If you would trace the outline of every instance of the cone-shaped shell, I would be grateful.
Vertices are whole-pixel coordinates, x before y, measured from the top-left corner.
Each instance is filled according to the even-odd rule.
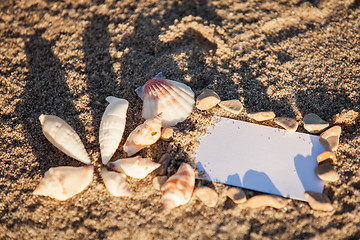
[[[126,152],[128,156],[131,156],[139,151],[144,148],[153,144],[159,139],[161,135],[162,117],[162,112],[154,117],[145,121],[145,122],[137,127],[131,132],[126,141],[123,147],[124,151]]]
[[[128,185],[126,181],[126,174],[110,171],[103,167],[101,173],[104,183],[107,189],[113,196],[120,197],[127,197],[131,196],[131,193],[128,187]]]
[[[109,162],[108,165],[111,168],[119,172],[123,172],[128,176],[132,177],[133,178],[142,179],[144,178],[150,173],[162,165],[157,163],[156,163],[146,158],[143,158],[140,156],[130,158],[120,159],[114,162]]]
[[[188,203],[190,199],[194,189],[195,179],[195,173],[192,167],[188,164],[182,163],[179,168],[177,172],[173,175],[162,185],[161,189],[163,194],[162,199],[165,210],[170,210],[181,205]]]
[[[102,117],[99,134],[100,152],[101,150],[102,162],[103,164],[107,164],[115,152],[118,147],[122,137],[124,131],[126,120],[126,114],[129,104],[127,100],[110,96],[105,99],[110,103],[107,107]]]
[[[142,116],[145,120],[153,117],[159,113],[163,111],[163,126],[175,126],[179,122],[184,121],[191,113],[193,109],[195,102],[194,97],[194,93],[190,87],[182,83],[166,79],[160,78],[155,78],[147,81],[144,86],[140,87],[135,90],[136,92],[143,101],[143,105]]]
[[[86,164],[91,164],[91,162],[83,144],[74,129],[63,120],[57,116],[49,115],[45,115],[43,114],[39,116],[40,123],[41,121],[43,133],[48,140],[56,147],[63,152],[73,158],[77,159],[77,160]]]
[[[73,196],[82,191],[91,183],[93,175],[94,167],[91,165],[80,167],[71,167],[67,166],[50,168],[45,174],[45,175],[41,180],[39,184],[34,191],[33,194],[38,195],[48,196],[54,198],[58,200],[65,200]]]

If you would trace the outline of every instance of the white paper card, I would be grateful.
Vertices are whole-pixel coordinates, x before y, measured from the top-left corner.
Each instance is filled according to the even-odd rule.
[[[195,161],[199,171],[205,173],[205,179],[231,185],[263,192],[306,201],[304,194],[305,191],[312,191],[322,193],[325,184],[315,175],[314,171],[317,165],[317,155],[325,151],[324,147],[320,144],[318,136],[288,131],[284,130],[225,118],[217,117],[217,124],[208,128],[205,136],[200,139],[200,147],[197,149]]]

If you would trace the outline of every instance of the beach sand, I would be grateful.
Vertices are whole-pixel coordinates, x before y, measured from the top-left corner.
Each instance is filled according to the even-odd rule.
[[[359,94],[360,86],[360,4],[358,0],[338,1],[334,0],[228,1],[141,1],[81,0],[77,1],[20,0],[16,1],[1,1],[0,6],[0,183],[0,239],[310,239],[360,239],[360,173],[359,168],[360,144]],[[332,124],[339,124],[343,128],[335,167],[340,176],[340,181],[325,184],[324,193],[328,195],[335,209],[331,212],[313,211],[306,202],[291,200],[285,209],[266,208],[250,209],[244,204],[235,205],[225,197],[226,185],[197,181],[196,186],[206,185],[215,188],[220,196],[217,206],[211,209],[195,199],[169,213],[163,211],[160,192],[153,189],[151,182],[155,175],[151,174],[143,180],[128,179],[133,198],[115,198],[108,193],[100,176],[101,163],[98,139],[99,126],[102,114],[107,105],[105,98],[110,95],[127,99],[130,103],[125,131],[121,146],[130,132],[143,121],[141,115],[142,101],[133,90],[161,71],[169,78],[190,85],[197,97],[205,87],[215,90],[223,100],[239,99],[245,107],[238,117],[217,107],[207,111],[196,110],[183,122],[178,124],[172,142],[160,141],[139,153],[157,162],[164,153],[172,155],[167,175],[175,173],[181,162],[193,163],[193,155],[204,128],[213,122],[213,115],[254,122],[247,118],[247,113],[272,110],[279,116],[296,118],[300,124],[298,131],[305,132],[302,120],[304,115],[313,112]],[[94,180],[86,190],[66,201],[57,201],[48,197],[34,196],[32,192],[48,169],[57,166],[82,166],[82,164],[60,152],[43,135],[38,118],[40,114],[57,115],[69,123],[79,135],[95,167]],[[112,159],[126,157],[120,147]],[[249,198],[257,192],[245,191]],[[263,124],[279,127],[270,121]]]

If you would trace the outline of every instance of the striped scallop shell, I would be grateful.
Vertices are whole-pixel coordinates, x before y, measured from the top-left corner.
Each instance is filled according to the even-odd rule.
[[[127,100],[110,96],[105,99],[110,103],[107,107],[102,117],[99,134],[100,152],[101,150],[102,162],[103,164],[107,164],[115,152],[118,147],[122,137],[124,131],[126,120],[126,114],[129,104]]]
[[[123,147],[124,151],[126,152],[128,156],[131,156],[136,153],[142,149],[147,147],[154,143],[159,139],[161,135],[162,117],[162,112],[154,117],[145,121],[145,122],[137,127],[131,132],[126,141]]]
[[[161,190],[163,194],[162,198],[163,204],[165,210],[170,210],[184,204],[188,203],[192,195],[194,189],[195,179],[195,173],[190,164],[182,163],[179,168],[177,172],[173,175],[162,185]]]
[[[123,172],[127,175],[133,178],[142,179],[144,178],[150,173],[162,165],[157,163],[156,163],[146,158],[143,158],[140,156],[130,158],[120,159],[114,162],[109,162],[107,166],[119,172]]]
[[[175,126],[179,122],[184,121],[191,113],[193,109],[195,103],[194,98],[194,93],[189,86],[179,82],[174,81],[161,78],[155,78],[147,81],[144,86],[140,87],[135,90],[140,97],[143,101],[143,105],[142,116],[145,120],[153,117],[162,111],[163,114],[163,126]]]
[[[91,183],[93,176],[94,169],[93,165],[88,165],[81,167],[68,167],[70,166],[55,167],[51,168],[47,171],[34,191],[33,194],[38,195],[48,196],[54,198],[58,200],[65,200],[73,196],[82,191]]]
[[[71,157],[76,159],[86,164],[91,164],[91,162],[83,144],[80,139],[80,138],[73,128],[60,118],[56,116],[51,115],[47,115],[41,114],[39,118],[40,122],[41,122],[42,126],[43,133],[48,140],[56,147],[63,152]]]
[[[110,171],[103,167],[101,171],[101,175],[103,179],[105,185],[107,189],[113,196],[120,197],[127,197],[131,196],[131,193],[128,187],[128,185],[126,181],[126,175],[123,173],[121,173]]]

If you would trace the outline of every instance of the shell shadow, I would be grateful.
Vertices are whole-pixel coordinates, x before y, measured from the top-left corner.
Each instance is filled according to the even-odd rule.
[[[41,125],[38,118],[41,114],[49,114],[58,116],[63,119],[71,125],[79,135],[82,140],[84,140],[85,131],[80,121],[73,102],[74,99],[66,82],[65,76],[65,72],[59,59],[53,52],[52,47],[55,43],[49,41],[42,37],[43,29],[38,29],[35,33],[27,38],[25,42],[25,51],[29,70],[26,79],[26,84],[23,92],[21,96],[22,101],[17,104],[15,113],[19,118],[20,122],[24,125],[25,133],[34,154],[37,160],[42,174],[50,168],[55,166],[66,165],[80,166],[82,164],[77,161],[72,159],[57,149],[43,136]],[[38,168],[29,167],[27,171],[30,176],[38,173]],[[23,165],[23,161],[19,160],[21,165]],[[16,160],[11,164],[17,164]]]
[[[262,189],[266,189],[266,193],[267,192],[277,195],[282,196],[281,192],[280,192],[274,184],[266,173],[253,170],[248,170],[245,174],[243,178],[243,187],[247,189],[254,190],[259,190],[260,185]]]

